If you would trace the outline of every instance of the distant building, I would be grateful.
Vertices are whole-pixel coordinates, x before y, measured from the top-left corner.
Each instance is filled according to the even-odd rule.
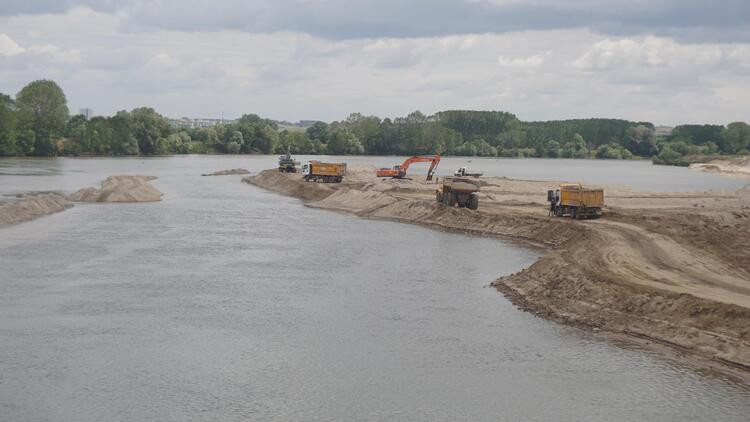
[[[669,126],[656,126],[655,129],[655,135],[658,136],[670,136],[674,128]]]
[[[238,120],[234,119],[222,119],[200,118],[193,118],[184,117],[177,119],[168,119],[173,128],[206,128],[215,126],[221,124],[227,124],[234,123]]]
[[[318,122],[318,120],[300,120],[297,124],[297,126],[301,127],[306,128],[313,126],[314,124]]]
[[[80,108],[79,110],[79,114],[84,116],[87,120],[93,117],[94,113],[93,109],[89,108]]]

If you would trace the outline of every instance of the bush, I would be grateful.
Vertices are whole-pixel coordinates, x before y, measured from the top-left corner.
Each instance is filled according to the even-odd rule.
[[[596,158],[603,159],[621,159],[622,157],[620,150],[617,149],[616,146],[609,144],[605,145],[602,145],[598,147],[595,154]]]
[[[231,154],[237,154],[240,152],[240,148],[241,148],[240,144],[234,141],[232,141],[227,144],[226,148],[228,153]]]
[[[688,166],[689,162],[683,159],[683,155],[679,152],[677,150],[673,149],[671,145],[668,144],[663,146],[661,150],[657,156],[653,157],[652,162],[655,164],[671,165],[682,166]]]

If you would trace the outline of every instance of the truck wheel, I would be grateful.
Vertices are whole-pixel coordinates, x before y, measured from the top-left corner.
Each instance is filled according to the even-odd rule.
[[[440,192],[436,192],[436,202],[440,203],[444,201],[443,200],[442,196]]]
[[[457,201],[457,195],[453,193],[450,193],[449,196],[448,201],[448,205],[451,207],[455,206]]]
[[[478,196],[477,196],[473,194],[470,197],[468,204],[468,208],[472,210],[477,210],[478,208]]]
[[[577,208],[572,208],[571,213],[571,218],[576,219],[578,219],[577,210]]]

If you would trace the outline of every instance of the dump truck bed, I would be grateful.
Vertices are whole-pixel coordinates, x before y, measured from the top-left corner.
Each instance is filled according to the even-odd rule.
[[[567,206],[571,206],[589,208],[602,208],[604,204],[604,196],[603,189],[593,188],[586,188],[579,184],[564,184],[560,186],[560,205]]]
[[[311,174],[315,175],[326,176],[341,176],[345,175],[346,171],[346,163],[333,163],[311,162]]]
[[[451,188],[450,189],[457,192],[475,192],[480,190],[480,184],[478,181],[470,179],[466,177],[446,177],[443,182],[443,186]]]

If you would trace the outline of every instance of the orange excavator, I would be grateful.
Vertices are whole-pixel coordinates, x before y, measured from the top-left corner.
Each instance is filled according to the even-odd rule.
[[[426,180],[430,181],[436,168],[440,161],[440,155],[420,155],[418,156],[414,156],[404,161],[401,165],[397,165],[392,168],[382,168],[378,169],[376,175],[379,177],[404,178],[409,167],[412,163],[423,162],[430,162],[431,164],[428,171]]]

